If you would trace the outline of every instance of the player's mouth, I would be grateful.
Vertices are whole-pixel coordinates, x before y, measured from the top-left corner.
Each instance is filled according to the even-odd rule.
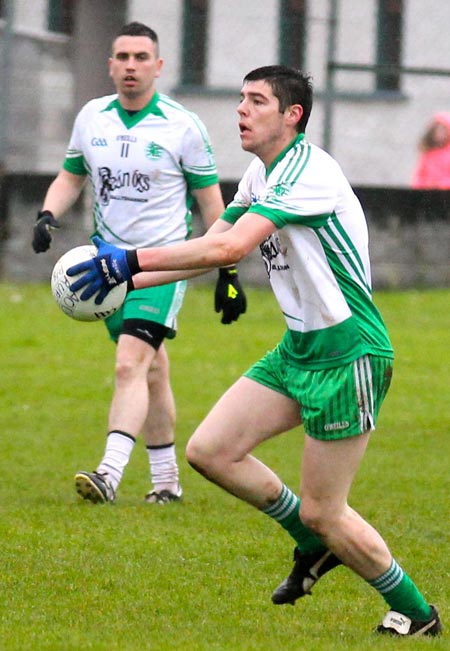
[[[137,79],[133,76],[131,75],[127,75],[124,79],[125,84],[130,85],[137,83]]]
[[[250,133],[250,128],[246,125],[244,123],[240,122],[239,125],[239,129],[241,137],[246,135]]]

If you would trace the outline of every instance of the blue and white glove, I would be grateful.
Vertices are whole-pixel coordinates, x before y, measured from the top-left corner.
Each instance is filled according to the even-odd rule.
[[[98,250],[97,254],[94,258],[77,264],[67,269],[67,276],[74,276],[84,273],[82,277],[76,280],[70,287],[71,291],[77,291],[85,287],[80,296],[81,300],[86,301],[96,294],[95,304],[100,305],[111,290],[119,284],[131,280],[132,276],[140,271],[136,250],[125,250],[108,244],[96,236],[91,239]]]

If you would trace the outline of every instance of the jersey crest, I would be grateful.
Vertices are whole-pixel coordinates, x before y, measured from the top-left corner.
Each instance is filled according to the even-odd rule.
[[[160,159],[163,153],[163,148],[155,142],[152,142],[147,145],[145,152],[147,158],[151,160],[155,160]]]

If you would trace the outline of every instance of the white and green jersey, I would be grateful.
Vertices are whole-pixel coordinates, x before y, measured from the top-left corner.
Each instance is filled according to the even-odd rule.
[[[191,227],[191,190],[206,187],[218,182],[217,169],[206,129],[197,116],[166,96],[156,92],[149,104],[140,111],[131,115],[121,107],[116,95],[101,97],[86,103],[76,118],[63,169],[75,174],[89,175],[95,195],[94,229],[105,241],[124,248],[162,246],[184,240],[189,235]]]
[[[243,176],[234,199],[228,206],[222,218],[233,224],[243,213],[259,213],[274,223],[279,229],[260,246],[262,257],[274,292],[289,328],[280,345],[285,354],[294,358],[301,367],[315,369],[329,368],[346,363],[366,354],[393,357],[392,348],[382,319],[372,300],[367,224],[360,204],[337,162],[324,151],[306,141],[301,133],[277,158],[267,170],[260,159],[255,158]]]

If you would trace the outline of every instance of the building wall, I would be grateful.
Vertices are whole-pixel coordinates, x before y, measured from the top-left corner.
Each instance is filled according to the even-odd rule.
[[[278,0],[210,0],[207,83],[203,93],[188,93],[180,86],[183,0],[100,0],[95,3],[95,30],[81,29],[73,39],[46,31],[47,0],[9,0],[14,9],[11,66],[0,75],[9,75],[9,116],[5,127],[3,119],[0,128],[8,133],[6,168],[11,171],[56,172],[63,158],[74,114],[89,94],[107,92],[107,42],[123,15],[130,20],[140,20],[154,26],[160,37],[162,55],[166,62],[157,87],[199,113],[209,130],[222,180],[236,180],[252,158],[240,149],[236,111],[242,77],[252,68],[278,61]],[[450,77],[403,75],[402,93],[388,97],[373,92],[373,73],[338,72],[335,77],[337,97],[333,104],[330,148],[353,184],[399,187],[408,185],[415,160],[417,141],[433,113],[449,108],[448,89]],[[405,0],[403,63],[408,66],[450,67],[444,25],[450,25],[450,3],[439,0]],[[339,62],[370,64],[375,62],[376,38],[376,0],[340,0],[335,58]],[[324,143],[326,66],[329,41],[329,13],[332,0],[310,0],[307,22],[308,39],[306,71],[314,77],[316,100],[308,130],[308,138],[319,145]],[[78,0],[77,7],[87,9],[92,12],[92,0]],[[93,31],[106,44],[94,47]],[[0,20],[0,37],[4,28]]]
[[[10,112],[8,128],[8,149],[6,161],[7,169],[16,172],[53,173],[61,163],[72,115],[73,79],[70,69],[71,65],[67,42],[56,40],[45,40],[38,35],[19,32],[14,35],[13,41],[16,52],[11,72],[10,97]]]
[[[47,0],[9,0],[14,9],[14,23],[10,35],[0,19],[0,84],[2,91],[0,114],[0,260],[4,278],[45,280],[58,256],[67,249],[86,240],[90,231],[90,210],[82,201],[65,221],[49,254],[30,258],[31,227],[48,185],[62,163],[75,113],[92,94],[110,92],[107,65],[110,38],[121,20],[139,20],[154,26],[160,37],[164,68],[157,87],[198,112],[208,128],[215,149],[220,175],[228,196],[252,158],[240,148],[236,111],[242,77],[252,68],[277,61],[278,0],[211,0],[207,77],[207,87],[201,92],[188,92],[180,84],[183,0],[96,0],[94,21],[92,0],[77,0],[78,22],[73,38],[47,32]],[[404,75],[401,95],[389,96],[373,93],[373,74],[341,72],[336,75],[337,98],[333,105],[331,149],[354,186],[377,189],[375,205],[370,202],[370,194],[363,194],[371,233],[375,286],[449,285],[450,213],[448,193],[442,210],[436,202],[425,203],[420,193],[408,192],[392,204],[395,188],[407,187],[414,163],[418,138],[434,111],[449,110],[448,77]],[[403,0],[407,9],[405,20],[404,65],[443,68],[448,61],[446,25],[450,25],[450,4],[435,0]],[[340,0],[335,61],[369,64],[374,62],[376,13],[376,0]],[[314,78],[317,98],[308,130],[308,138],[319,145],[324,141],[326,65],[329,36],[328,14],[331,0],[309,0],[307,70]],[[263,278],[255,255],[241,266],[251,279]],[[411,220],[415,207],[422,206],[420,215]]]
[[[149,2],[136,0],[129,3],[130,18],[149,22],[159,32],[166,64],[160,87],[199,113],[208,127],[215,149],[221,177],[228,180],[238,178],[249,162],[250,156],[240,150],[237,128],[236,108],[242,77],[252,68],[276,62],[278,54],[277,27],[278,0],[211,0],[208,78],[209,92],[202,94],[186,94],[179,89],[177,72],[181,55],[181,0]],[[353,184],[402,187],[408,185],[414,165],[418,139],[434,112],[449,109],[448,90],[450,77],[422,76],[404,74],[402,82],[402,93],[388,97],[373,92],[373,74],[365,72],[338,72],[336,76],[337,99],[333,106],[331,153],[337,157]],[[450,25],[450,4],[435,0],[406,0],[405,5],[403,64],[410,67],[450,68],[446,40],[439,26]],[[367,64],[375,64],[377,7],[376,0],[339,0],[337,45],[334,59],[340,62]],[[324,142],[324,98],[329,25],[330,0],[315,0],[309,3],[308,29],[309,33],[306,71],[312,75],[316,90],[316,100],[308,130],[308,138],[320,145]]]

